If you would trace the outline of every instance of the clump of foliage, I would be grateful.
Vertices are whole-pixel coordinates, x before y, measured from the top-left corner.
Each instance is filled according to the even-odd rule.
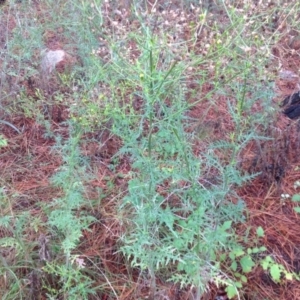
[[[100,145],[99,137],[105,129],[122,140],[122,147],[111,159],[111,164],[126,156],[131,164],[131,171],[125,176],[129,187],[125,192],[116,190],[115,200],[119,205],[118,220],[124,229],[120,234],[117,252],[123,254],[127,264],[144,274],[150,282],[150,297],[154,298],[157,290],[156,279],[177,283],[181,288],[193,287],[198,300],[211,283],[225,285],[229,298],[236,296],[247,282],[247,274],[259,265],[270,274],[275,283],[283,279],[298,279],[297,275],[289,272],[266,253],[266,247],[255,240],[253,246],[245,246],[243,237],[236,234],[236,226],[246,221],[246,207],[236,190],[257,175],[242,171],[243,151],[250,142],[266,139],[263,135],[274,110],[271,103],[273,93],[272,76],[263,66],[271,63],[270,46],[277,37],[273,32],[275,9],[262,11],[257,15],[252,15],[249,3],[240,3],[196,6],[196,1],[181,2],[181,9],[190,8],[198,17],[190,21],[179,19],[187,24],[188,38],[177,38],[177,27],[163,27],[165,20],[144,13],[145,8],[142,1],[133,1],[128,19],[133,29],[125,33],[118,19],[117,1],[93,1],[45,1],[44,22],[39,23],[40,17],[35,9],[27,9],[27,4],[10,1],[8,11],[17,14],[17,7],[23,9],[17,27],[5,36],[7,50],[0,49],[1,71],[1,87],[5,92],[0,98],[7,115],[21,113],[28,118],[35,119],[46,128],[48,140],[55,139],[56,144],[51,150],[61,158],[61,166],[51,178],[51,186],[61,192],[48,203],[38,203],[42,210],[41,216],[32,216],[29,211],[12,210],[12,202],[16,195],[7,193],[5,186],[0,189],[1,211],[0,226],[4,233],[0,243],[5,253],[0,252],[1,265],[0,273],[5,279],[2,299],[33,298],[37,290],[51,299],[87,299],[98,296],[99,287],[95,284],[99,269],[86,267],[78,251],[84,230],[88,231],[95,220],[90,213],[95,207],[89,202],[86,191],[93,174],[89,159],[82,154],[82,145],[91,141]],[[39,79],[38,49],[44,46],[43,36],[51,35],[52,31],[64,32],[71,46],[69,50],[79,56],[80,64],[70,72],[53,75],[61,90],[48,94],[38,83],[30,97],[25,87],[19,88],[18,83]],[[221,138],[216,139],[204,127],[205,114],[212,108],[218,112],[220,98],[226,108],[229,127]],[[51,108],[63,104],[68,115],[66,121],[59,125],[67,132],[59,135],[52,127]],[[188,113],[204,100],[207,106],[197,121],[199,130],[188,130],[195,120]],[[23,134],[13,123],[1,119],[1,125],[9,126],[17,134]],[[213,18],[218,9],[224,17],[224,24],[217,24]],[[5,74],[15,85],[9,90],[3,80]],[[0,134],[0,147],[6,147],[10,141]],[[40,235],[39,241],[33,241],[29,228],[33,228],[35,235]],[[264,229],[257,228],[257,237],[264,237]],[[206,91],[200,91],[208,82],[211,87]],[[104,14],[113,7],[113,17]],[[259,33],[263,25],[266,38]],[[114,298],[119,297],[112,287]],[[189,88],[189,80],[196,88]],[[299,201],[298,194],[292,200]],[[253,111],[254,106],[263,108]],[[159,8],[166,9],[166,3]]]

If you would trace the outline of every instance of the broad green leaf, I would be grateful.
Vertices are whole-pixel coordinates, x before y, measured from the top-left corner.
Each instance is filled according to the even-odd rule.
[[[270,268],[270,273],[272,278],[275,282],[279,282],[280,281],[281,271],[281,270],[278,264],[273,264]]]
[[[250,272],[255,265],[255,264],[252,259],[249,255],[247,255],[241,258],[240,263],[242,267],[244,273],[246,273]]]
[[[242,275],[240,273],[236,272],[233,274],[236,278],[240,278]]]
[[[215,252],[213,251],[214,250],[210,251],[210,258],[213,262],[214,261],[217,259],[216,256]]]
[[[220,260],[221,262],[225,261],[226,257],[226,254],[221,254],[220,256]],[[233,257],[233,259],[234,259],[234,258]]]
[[[300,207],[294,207],[294,210],[298,213],[300,213]]]
[[[237,294],[237,289],[233,286],[227,286],[225,290],[227,293],[228,298],[230,299],[234,298]]]
[[[288,272],[285,274],[285,278],[288,280],[293,280],[293,274]]]
[[[7,146],[7,140],[4,138],[2,137],[4,136],[0,135],[0,147],[4,147]]]
[[[261,252],[261,249],[257,247],[256,247],[252,249],[252,253],[256,254],[257,253]]]
[[[231,228],[232,227],[231,224],[232,226],[232,221],[225,221],[222,226],[222,230],[226,231],[227,230]]]
[[[230,251],[229,256],[231,260],[235,260],[236,256],[232,251],[231,253]]]
[[[238,257],[243,255],[246,253],[241,249],[237,249],[239,248],[235,249],[232,251],[231,252],[233,256],[234,254],[234,257]]]
[[[261,246],[260,248],[260,252],[263,252],[267,250],[268,249],[264,246]]]
[[[296,202],[300,202],[300,194],[294,194],[292,197],[292,201]]]
[[[264,235],[264,231],[262,227],[260,226],[259,226],[256,231],[258,237],[263,237]]]
[[[234,271],[238,270],[237,269],[237,262],[234,260],[231,265],[230,268]]]
[[[267,270],[272,262],[272,259],[268,256],[260,262],[261,267],[262,265],[263,270]]]

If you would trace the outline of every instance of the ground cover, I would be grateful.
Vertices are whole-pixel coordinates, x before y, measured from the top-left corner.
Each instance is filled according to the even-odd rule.
[[[0,219],[1,299],[219,299],[299,299],[299,219],[297,210],[299,179],[299,123],[282,114],[281,100],[299,90],[299,33],[297,21],[300,9],[297,1],[163,1],[29,1],[2,1],[0,8],[0,124],[1,134]]]

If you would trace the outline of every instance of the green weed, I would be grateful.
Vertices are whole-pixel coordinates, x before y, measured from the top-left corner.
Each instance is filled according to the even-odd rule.
[[[32,273],[43,283],[38,289],[50,299],[88,299],[96,296],[95,273],[105,276],[100,269],[87,270],[80,265],[77,252],[83,233],[95,220],[89,212],[96,209],[87,197],[86,187],[92,177],[89,160],[80,153],[82,144],[89,141],[88,134],[96,141],[104,128],[122,140],[122,147],[110,160],[108,167],[113,172],[117,172],[118,163],[126,156],[131,164],[127,194],[118,191],[113,179],[106,179],[108,192],[116,190],[116,201],[120,201],[119,222],[127,229],[121,232],[117,252],[123,253],[130,265],[147,276],[150,282],[150,297],[155,298],[157,278],[195,288],[195,298],[199,299],[208,287],[209,282],[226,285],[229,297],[237,296],[247,282],[247,274],[260,264],[269,273],[274,281],[278,282],[282,273],[286,279],[297,278],[267,255],[261,260],[254,260],[255,255],[265,252],[264,246],[247,247],[242,245],[243,238],[236,235],[235,227],[246,220],[245,205],[235,190],[256,176],[242,170],[243,152],[251,141],[261,142],[275,110],[272,105],[274,74],[264,66],[276,65],[270,49],[281,36],[276,24],[278,9],[270,5],[253,14],[251,3],[215,1],[214,5],[204,4],[195,13],[196,1],[180,1],[180,8],[192,11],[196,17],[190,21],[181,16],[179,26],[165,26],[168,13],[155,17],[155,9],[168,11],[169,1],[151,9],[152,13],[145,14],[145,1],[125,1],[124,5],[131,8],[127,18],[119,20],[119,2],[112,0],[109,7],[105,1],[47,1],[39,4],[39,14],[34,0],[24,4],[10,0],[5,12],[18,20],[13,30],[6,30],[5,47],[0,47],[1,87],[5,91],[0,99],[6,115],[19,114],[35,120],[44,126],[48,137],[57,141],[52,151],[61,157],[61,166],[51,178],[51,186],[60,191],[60,196],[46,203],[39,203],[44,215],[31,216],[28,211],[21,213],[13,210],[4,188],[0,190],[1,210],[6,213],[0,219],[0,226],[7,231],[0,240],[1,248],[13,252],[11,261],[0,252],[2,264],[0,272],[5,277],[3,299],[29,298],[34,292]],[[40,54],[50,40],[52,32],[58,32],[57,39],[64,44],[65,50],[79,59],[72,72],[52,75],[56,84],[52,94],[39,82]],[[54,132],[48,111],[57,104],[64,104],[70,119],[59,125],[67,131],[67,137]],[[214,123],[223,125],[224,134],[215,138],[216,131],[204,125],[212,110],[216,116]],[[298,3],[281,9],[292,26],[296,25],[290,9],[298,10]],[[27,228],[45,233],[43,243],[32,240]],[[189,116],[190,110],[203,103],[202,114],[195,120]],[[30,78],[38,81],[30,97],[25,84]],[[23,131],[1,117],[0,125],[7,125],[19,135]],[[0,135],[0,146],[4,148],[9,140]],[[225,18],[220,24],[214,18],[219,13]],[[188,130],[193,122],[197,123],[199,130]],[[114,298],[119,294],[112,288]],[[106,15],[113,6],[112,15]],[[292,200],[299,201],[296,194]]]

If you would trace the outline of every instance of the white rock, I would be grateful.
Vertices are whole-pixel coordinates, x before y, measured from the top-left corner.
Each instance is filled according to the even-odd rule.
[[[46,52],[43,55],[41,63],[41,70],[44,76],[46,75],[46,76],[50,74],[54,70],[58,63],[62,62],[66,57],[67,55],[65,51],[61,50],[53,50],[55,51],[50,50]]]

